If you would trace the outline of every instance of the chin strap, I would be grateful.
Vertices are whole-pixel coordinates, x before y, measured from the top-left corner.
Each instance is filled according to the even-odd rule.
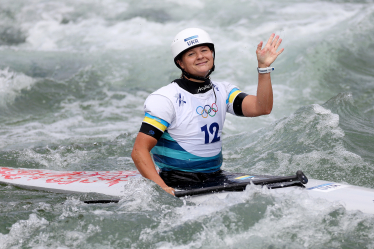
[[[210,74],[214,71],[215,67],[215,65],[213,65],[213,66],[209,72],[205,77],[197,76],[191,74],[182,69],[181,68],[182,72],[182,75],[188,78],[191,78],[196,80],[207,81],[205,80],[209,79]]]
[[[215,104],[217,101],[217,97],[214,89],[215,87],[210,79],[209,75],[214,71],[215,67],[215,65],[213,65],[212,69],[210,71],[206,76],[206,77],[195,76],[191,74],[188,73],[182,69],[181,68],[182,72],[182,76],[184,76],[188,78],[192,78],[198,80],[200,80],[206,82],[208,80],[210,83],[212,87],[215,97]]]

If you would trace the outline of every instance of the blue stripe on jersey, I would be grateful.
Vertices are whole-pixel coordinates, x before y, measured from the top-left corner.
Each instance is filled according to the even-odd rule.
[[[155,163],[161,170],[176,170],[189,172],[193,172],[210,173],[219,170],[221,166],[223,161],[222,152],[212,157],[202,157],[196,156],[188,152],[181,147],[170,135],[166,130],[158,141],[158,142],[151,152],[152,152]]]
[[[240,90],[237,88],[233,88],[228,95],[227,99],[226,100],[226,104],[230,103],[229,102],[230,97],[232,93],[235,93],[233,92]]]
[[[163,135],[162,138],[173,142],[177,143],[170,135],[167,130]],[[179,144],[178,145],[179,147]]]
[[[156,146],[159,147],[168,148],[173,150],[184,151],[185,151],[177,142],[168,140],[168,139],[163,138],[163,135],[158,141]]]
[[[151,119],[155,120],[165,126],[168,127],[170,126],[170,124],[164,120],[161,119],[151,115],[149,113],[145,113],[145,117],[151,118]]]
[[[179,168],[181,167],[174,167],[158,162],[157,161],[157,166],[164,171],[176,170],[181,171],[187,172],[202,173],[212,173],[217,171],[221,168],[219,167],[217,168],[216,166],[209,168],[203,169],[205,170],[193,170],[195,171],[187,170],[189,171]]]
[[[175,150],[170,148],[158,146],[156,146],[152,149],[152,153],[160,156],[164,156],[181,160],[200,161],[207,161],[216,160],[219,156],[220,158],[220,154],[217,155],[212,157],[204,157],[196,156],[184,150]]]
[[[220,152],[215,160],[201,160],[197,161],[191,160],[182,160],[154,154],[153,157],[156,164],[161,170],[176,170],[189,172],[193,172],[210,173],[219,170],[223,162],[222,153]]]

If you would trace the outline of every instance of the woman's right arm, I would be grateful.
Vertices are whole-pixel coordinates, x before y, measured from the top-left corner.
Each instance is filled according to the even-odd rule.
[[[165,183],[159,175],[154,164],[150,154],[151,149],[157,144],[157,140],[155,138],[145,134],[141,132],[139,132],[136,138],[131,156],[137,168],[142,176],[153,181],[164,189],[168,193],[174,195],[174,189],[166,185]]]

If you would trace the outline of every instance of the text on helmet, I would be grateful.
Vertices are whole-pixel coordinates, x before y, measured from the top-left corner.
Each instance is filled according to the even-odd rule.
[[[198,35],[194,35],[194,36],[189,37],[185,39],[184,38],[184,42],[187,42],[187,45],[190,46],[196,44],[200,43],[199,42],[198,39],[195,38],[198,38]]]

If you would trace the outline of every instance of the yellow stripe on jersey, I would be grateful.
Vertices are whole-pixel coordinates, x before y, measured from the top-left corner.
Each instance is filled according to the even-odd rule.
[[[236,91],[230,94],[229,99],[229,103],[232,103],[236,96],[240,93],[242,92],[240,90],[236,90]]]
[[[149,124],[157,128],[163,132],[167,129],[167,126],[166,126],[159,122],[154,119],[150,118],[146,116],[143,121],[144,122]]]

